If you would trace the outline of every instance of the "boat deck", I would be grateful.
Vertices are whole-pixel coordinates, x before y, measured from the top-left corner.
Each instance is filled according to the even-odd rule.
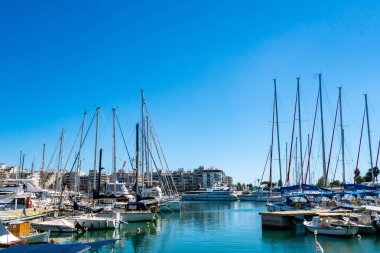
[[[48,215],[52,214],[57,211],[56,209],[48,208],[49,209],[41,208],[27,208],[29,209],[25,209],[26,216],[23,212],[23,209],[9,210],[1,211],[0,214],[0,222],[6,224],[10,222],[11,221],[19,219],[19,220],[24,221],[37,219],[45,216]]]

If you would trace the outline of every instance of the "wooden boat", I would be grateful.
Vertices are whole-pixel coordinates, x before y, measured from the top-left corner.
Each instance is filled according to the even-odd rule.
[[[22,240],[14,235],[8,231],[6,227],[1,223],[0,224],[0,248],[5,248],[19,244],[24,244],[28,243],[24,240]]]
[[[31,223],[32,227],[38,231],[47,231],[63,233],[63,232],[70,233],[76,232],[77,230],[74,223],[69,221],[65,219],[56,219],[56,220],[40,222],[36,223]]]
[[[28,244],[43,243],[49,243],[50,235],[50,231],[49,231],[42,233],[30,233],[30,223],[28,222],[14,222],[9,224],[7,230],[15,236],[22,240],[25,240]]]
[[[317,230],[318,234],[324,235],[337,236],[352,236],[358,233],[358,227],[356,226],[349,227],[335,226],[331,225],[331,219],[330,217],[318,216],[314,216],[311,222],[307,221],[304,221],[303,223],[305,227],[308,231],[313,233]]]

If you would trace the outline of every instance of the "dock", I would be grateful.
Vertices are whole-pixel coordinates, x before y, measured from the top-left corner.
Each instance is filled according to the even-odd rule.
[[[43,218],[47,216],[53,216],[57,211],[57,209],[53,208],[29,208],[24,210],[26,211],[24,213],[23,209],[10,210],[2,211],[0,213],[0,222],[4,224],[8,224],[12,221],[18,220],[23,221],[29,221]]]
[[[316,209],[314,210],[301,210],[287,211],[265,212],[260,212],[259,215],[261,216],[262,226],[264,228],[276,229],[287,230],[291,230],[295,228],[294,222],[299,222],[304,220],[302,219],[308,219],[312,217],[321,213],[327,214],[330,213],[341,213],[343,214],[351,211],[345,210],[340,210],[332,211],[328,209]]]

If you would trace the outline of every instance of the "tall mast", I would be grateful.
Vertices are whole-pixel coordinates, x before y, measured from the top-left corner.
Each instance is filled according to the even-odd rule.
[[[41,171],[40,180],[40,185],[43,189],[44,187],[44,171],[45,155],[45,143],[43,144],[42,159]]]
[[[273,147],[274,137],[275,115],[275,99],[273,103],[272,121],[271,141],[270,159],[270,166],[269,179],[268,190],[269,188],[268,200],[268,202],[271,194],[272,178],[272,173],[273,155]]]
[[[18,171],[16,173],[16,178],[17,178],[21,177],[19,176],[20,174],[21,169],[22,165],[22,162],[23,152],[24,151],[20,150],[19,164]]]
[[[320,105],[321,124],[321,130],[322,146],[322,150],[323,168],[324,185],[326,188],[327,183],[327,179],[326,164],[325,149],[324,130],[323,116],[322,95],[322,89],[321,78],[321,74],[319,74],[319,87]]]
[[[138,190],[139,190],[138,186],[139,178],[139,125],[137,122],[136,127],[136,155],[135,162],[136,178],[136,188],[135,193],[136,191],[136,197],[138,194]]]
[[[116,166],[116,130],[115,125],[116,127],[116,120],[115,122],[116,116],[116,109],[114,108],[112,108],[113,116],[113,157],[112,162],[113,172],[114,190],[114,195],[116,192],[116,183],[117,179]]]
[[[24,166],[25,156],[25,152],[22,157],[21,173],[21,177],[19,178],[23,179],[23,174]]]
[[[74,189],[75,193],[79,192],[79,178],[81,167],[81,151],[83,139],[83,134],[85,121],[87,112],[85,110],[83,117],[81,128],[80,140],[78,156],[77,157],[77,165],[75,173],[75,184]]]
[[[302,138],[301,117],[300,96],[300,92],[299,83],[300,79],[301,78],[297,77],[297,87],[298,105],[298,109],[299,133],[299,143],[300,149],[299,147],[300,157],[300,164],[301,172],[300,170],[301,176],[301,182],[303,182],[303,159]]]
[[[365,117],[366,113],[366,110],[364,110],[362,121],[361,127],[360,138],[358,151],[356,164],[355,171],[354,183],[356,183],[356,180],[360,173],[359,168],[358,170],[358,165],[359,161],[361,148],[362,138],[364,126]]]
[[[295,169],[296,173],[294,174],[296,174],[295,181],[295,185],[297,184],[297,180],[299,176],[298,163],[298,156],[297,158],[298,154],[297,151],[298,141],[298,137],[296,137],[295,144]]]
[[[340,121],[341,139],[341,144],[342,160],[343,180],[343,184],[347,183],[346,182],[345,171],[345,164],[344,139],[344,130],[343,125],[342,110],[342,106],[341,91],[342,87],[339,87],[339,99],[340,117]]]
[[[97,161],[97,155],[98,137],[99,119],[99,113],[100,107],[96,107],[96,124],[95,139],[94,156],[93,173],[93,182],[92,189],[95,190],[96,188],[96,179]]]
[[[150,147],[150,143],[149,136],[150,138],[149,127],[149,121],[148,114],[145,118],[146,130],[145,129],[146,135],[145,139],[146,153],[146,167],[148,184],[151,188],[152,184],[151,172],[150,163],[150,155],[149,153],[151,149]]]
[[[279,129],[278,111],[277,94],[276,79],[272,79],[274,80],[274,84],[275,100],[275,104],[276,120],[277,138],[278,155],[279,169],[280,174],[279,186],[282,186],[283,183],[282,178],[281,158],[280,146]]]
[[[286,169],[286,173],[288,170],[288,144],[286,141],[286,151],[285,149],[286,155],[285,153],[286,157],[285,155],[286,165],[285,163]]]
[[[57,177],[56,184],[56,190],[61,190],[61,179],[62,161],[64,146],[64,130],[62,129],[60,140],[60,145],[58,161],[57,174],[56,179]]]
[[[145,145],[144,138],[146,138],[145,133],[145,129],[144,106],[144,90],[141,90],[141,134],[142,132],[141,141],[141,166],[142,184],[142,189],[144,189],[145,179],[144,169],[145,155]]]
[[[367,122],[368,138],[369,149],[370,157],[371,172],[372,176],[372,182],[374,182],[373,167],[374,167],[373,164],[372,150],[371,143],[370,126],[369,118],[368,107],[367,98],[367,94],[365,94],[365,99],[366,115]]]
[[[310,134],[308,134],[308,138],[307,142],[308,140],[307,145],[307,151],[309,151],[310,147]],[[310,185],[312,180],[311,179],[311,175],[309,178],[309,183]]]

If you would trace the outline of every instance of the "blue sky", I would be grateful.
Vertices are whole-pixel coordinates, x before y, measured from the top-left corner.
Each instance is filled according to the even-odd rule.
[[[378,82],[378,67],[380,63],[380,2],[368,0],[365,5],[355,1],[220,1],[115,1],[111,3],[104,1],[1,1],[0,6],[0,83],[2,98],[0,109],[0,161],[9,164],[18,164],[20,148],[26,153],[25,163],[28,168],[34,156],[37,167],[41,164],[42,142],[47,144],[47,158],[52,153],[62,128],[66,131],[66,155],[71,147],[85,109],[92,115],[97,104],[102,108],[100,135],[100,146],[104,148],[106,168],[111,166],[111,108],[116,106],[129,147],[133,150],[134,126],[139,116],[139,92],[142,87],[170,167],[192,169],[200,165],[213,166],[223,169],[237,181],[251,182],[260,177],[270,143],[273,93],[273,78],[278,78],[279,111],[282,156],[284,161],[285,142],[290,142],[292,113],[295,96],[296,77],[301,76],[301,98],[304,147],[311,128],[318,83],[317,73],[323,73],[326,133],[326,148],[330,143],[334,110],[338,92],[337,87],[342,85],[346,140],[347,176],[352,179],[356,158],[364,100],[363,93],[369,93],[373,153],[375,157],[380,129],[380,111],[376,105],[380,89]],[[317,121],[312,167],[316,179],[322,174],[320,154],[320,127]],[[92,167],[93,133],[92,129],[83,151],[84,167]],[[369,159],[367,139],[363,139],[360,168],[367,168]],[[118,168],[126,158],[121,139],[118,137]],[[333,162],[335,167],[339,146],[334,145]],[[278,177],[277,159],[274,163],[274,178]],[[340,165],[337,170],[337,179],[341,174]]]

